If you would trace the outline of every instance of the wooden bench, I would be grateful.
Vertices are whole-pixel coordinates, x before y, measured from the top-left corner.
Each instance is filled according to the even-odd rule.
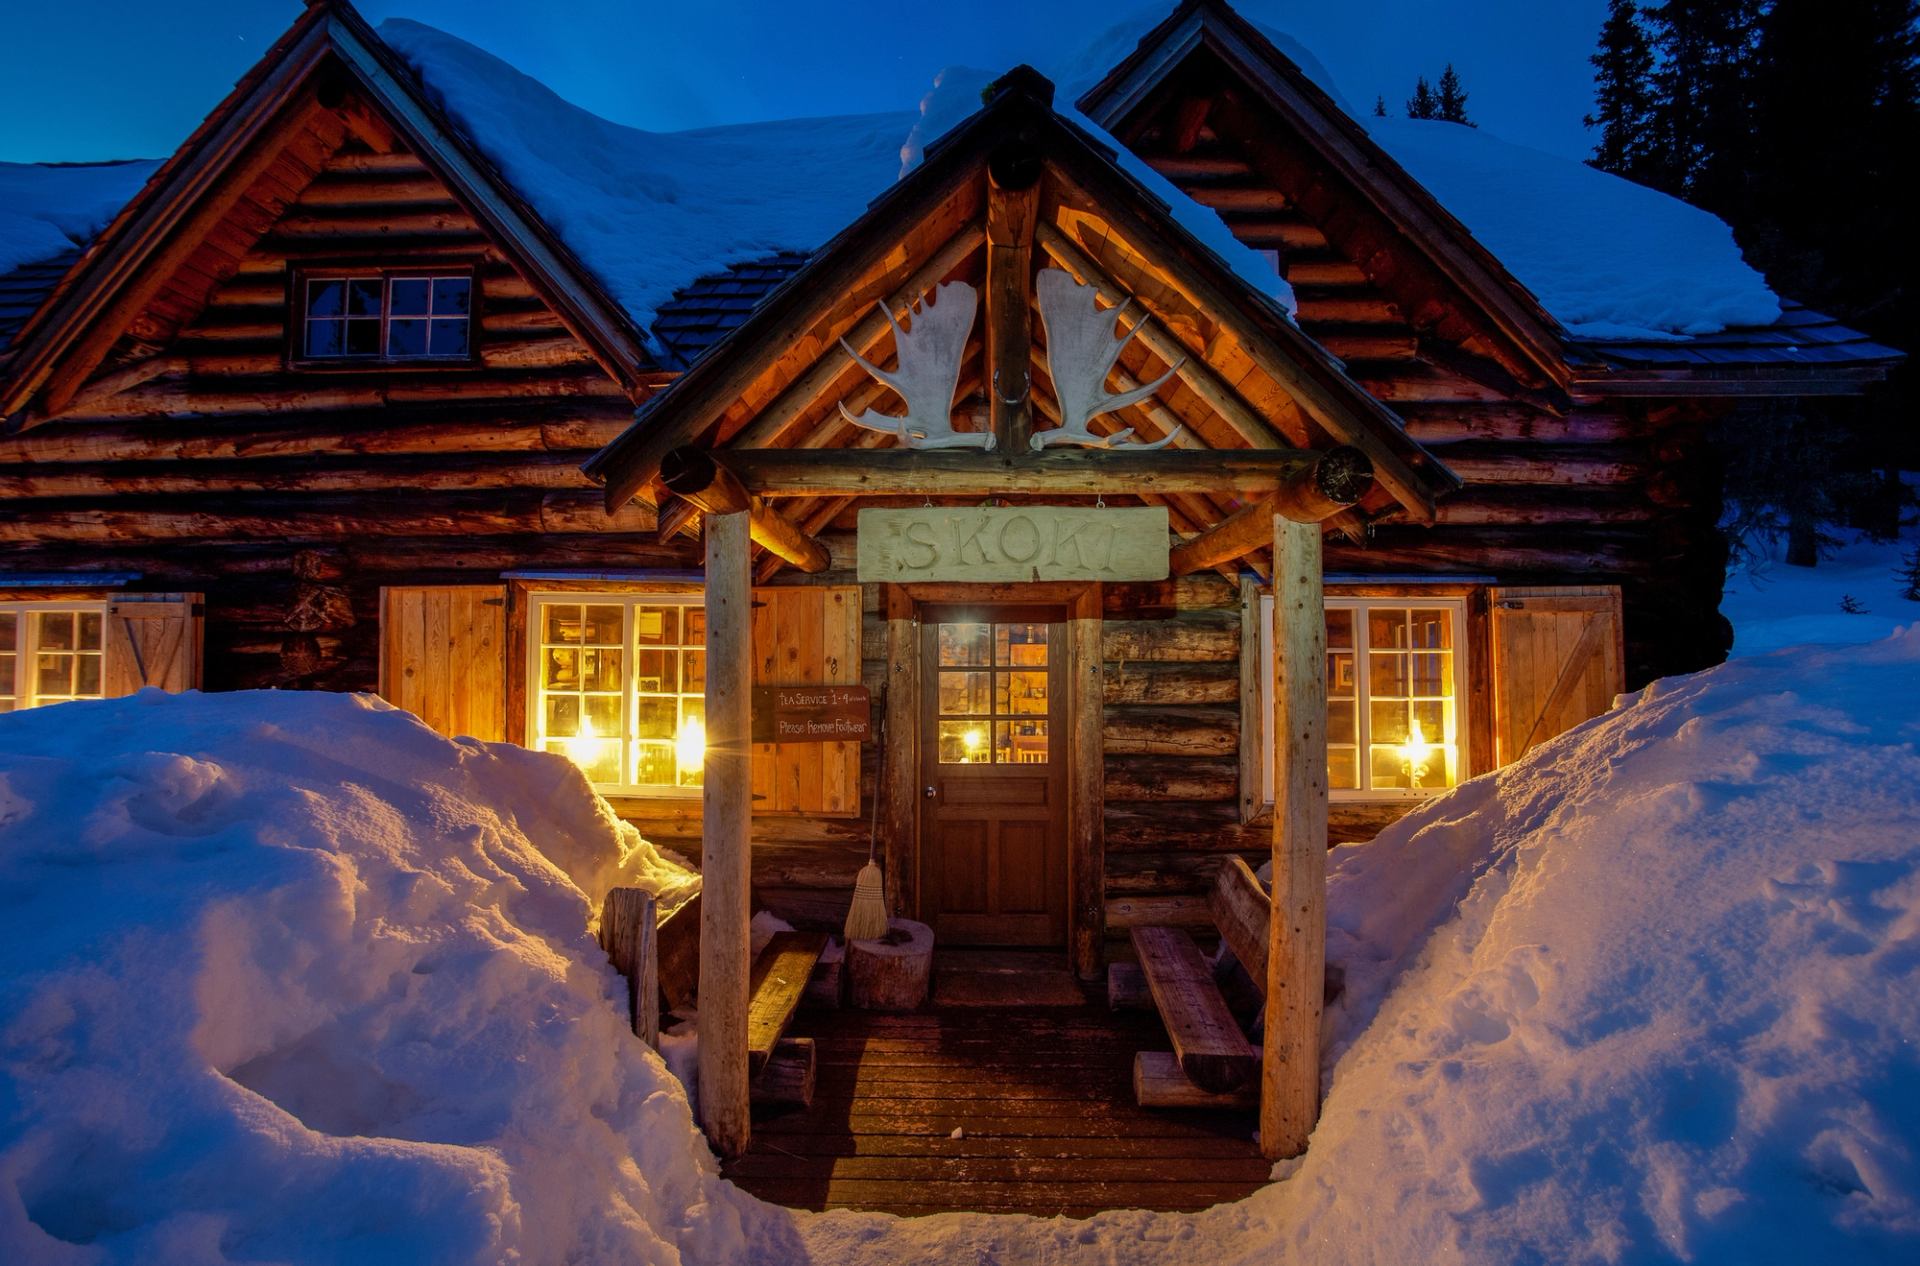
[[[810,1102],[814,1078],[815,1049],[811,1039],[783,1039],[830,937],[826,932],[785,931],[774,934],[755,961],[750,979],[747,1033],[749,1080],[760,1092],[761,1102]]]
[[[1134,1083],[1137,1103],[1151,1107],[1246,1107],[1256,1099],[1261,1055],[1241,1030],[1210,966],[1187,931],[1178,928],[1138,927],[1130,935],[1140,965],[1114,964],[1109,968],[1109,998],[1112,1006],[1132,1005],[1140,999],[1142,985],[1167,1030],[1174,1052],[1140,1052],[1135,1056]],[[1225,943],[1255,982],[1264,987],[1270,901],[1246,862],[1233,857],[1222,867],[1209,898],[1209,910]]]

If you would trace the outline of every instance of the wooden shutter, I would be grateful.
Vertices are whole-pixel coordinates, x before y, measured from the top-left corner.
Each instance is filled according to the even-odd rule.
[[[1488,590],[1496,759],[1499,766],[1510,764],[1535,745],[1607,710],[1624,687],[1621,599],[1617,586],[1496,589]]]
[[[411,712],[441,734],[502,742],[506,736],[506,593],[504,585],[385,587],[381,590],[380,694],[394,705]]]
[[[754,590],[753,635],[755,685],[856,684],[861,680],[860,645],[861,592],[859,586],[790,586]],[[754,807],[756,812],[855,815],[859,812],[860,744],[852,742],[761,744],[754,746]]]
[[[104,633],[104,693],[110,697],[124,696],[150,685],[173,693],[199,687],[201,679],[204,595],[198,593],[118,594],[108,603]]]

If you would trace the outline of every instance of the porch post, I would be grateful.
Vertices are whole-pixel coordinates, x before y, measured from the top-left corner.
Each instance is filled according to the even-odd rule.
[[[747,1035],[750,969],[749,841],[751,825],[751,588],[748,514],[737,512],[705,516],[705,606],[708,648],[705,699],[707,746],[704,762],[698,1067],[700,1120],[711,1143],[725,1157],[745,1152],[750,1134]]]
[[[1260,1146],[1269,1159],[1303,1154],[1318,1117],[1320,1042],[1325,966],[1327,805],[1325,716],[1327,690],[1320,526],[1275,517],[1273,523],[1274,656],[1272,733],[1274,741],[1273,881],[1260,1116]]]

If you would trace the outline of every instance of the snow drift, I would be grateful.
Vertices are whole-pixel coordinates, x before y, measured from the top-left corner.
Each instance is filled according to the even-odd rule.
[[[1505,770],[1432,802],[1369,844],[1336,850],[1330,887],[1330,950],[1349,987],[1328,1021],[1329,1097],[1309,1154],[1252,1199],[1195,1216],[1119,1211],[1082,1223],[960,1214],[905,1223],[874,1214],[804,1215],[760,1205],[720,1180],[662,1063],[625,1033],[617,984],[586,933],[590,896],[624,872],[661,885],[685,880],[610,817],[569,766],[548,756],[438,736],[371,699],[308,695],[144,696],[0,716],[0,1261],[37,1263],[308,1262],[1094,1263],[1910,1261],[1920,1244],[1920,629],[1866,647],[1788,651],[1657,684]]]

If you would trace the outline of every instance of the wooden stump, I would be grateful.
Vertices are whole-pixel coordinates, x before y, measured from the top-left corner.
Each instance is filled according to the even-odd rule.
[[[928,925],[910,920],[893,919],[886,936],[872,940],[856,940],[847,944],[846,964],[853,1007],[883,1011],[913,1011],[925,1002],[929,987],[933,933]]]

